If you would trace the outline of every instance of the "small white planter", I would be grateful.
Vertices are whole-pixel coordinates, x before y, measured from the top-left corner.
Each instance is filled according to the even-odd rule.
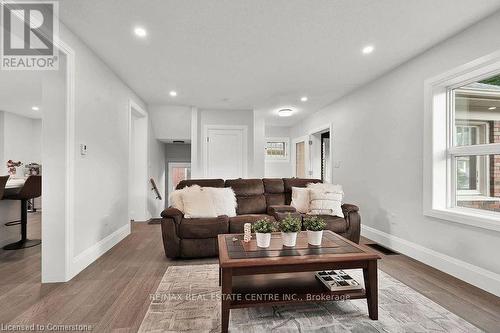
[[[284,246],[293,247],[296,245],[297,233],[298,232],[281,232],[283,244]]]
[[[319,231],[313,231],[309,230],[307,231],[308,243],[311,245],[319,246],[320,245],[322,240],[323,230]]]
[[[266,248],[270,246],[271,237],[271,233],[256,233],[257,246],[262,248]]]

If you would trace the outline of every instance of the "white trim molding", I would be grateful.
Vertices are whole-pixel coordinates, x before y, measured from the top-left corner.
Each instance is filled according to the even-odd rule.
[[[499,153],[500,144],[478,145],[472,148],[468,147],[453,147],[452,141],[453,125],[453,114],[447,111],[454,102],[452,90],[462,86],[500,73],[500,51],[498,51],[437,76],[424,81],[424,124],[423,143],[424,147],[423,162],[423,211],[424,215],[494,231],[500,231],[500,213],[490,212],[483,210],[468,208],[454,207],[454,167],[453,160],[448,154],[471,154],[473,148],[475,155],[479,151],[485,154]]]
[[[362,224],[361,229],[361,234],[365,237],[402,254],[408,256],[460,279],[475,286],[500,297],[500,274],[490,271],[425,247],[367,226]]]
[[[129,221],[128,223],[111,234],[107,236],[72,259],[71,276],[75,276],[96,260],[113,247],[125,238],[131,233],[131,225]]]

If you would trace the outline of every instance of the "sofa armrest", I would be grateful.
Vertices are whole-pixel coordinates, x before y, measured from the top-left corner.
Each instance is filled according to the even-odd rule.
[[[176,224],[180,223],[180,222],[183,217],[183,213],[179,210],[175,208],[171,207],[168,207],[170,208],[166,208],[161,214],[161,217],[167,219],[169,218],[173,220]]]
[[[354,242],[359,244],[360,237],[361,219],[359,212],[359,207],[355,205],[349,204],[342,204],[342,208],[344,215],[344,217],[347,223],[347,229],[345,235],[345,237],[349,239]]]
[[[351,212],[355,212],[359,211],[359,207],[355,205],[351,204],[342,204],[342,210],[344,214],[347,214]]]
[[[273,216],[277,213],[286,213],[290,212],[291,213],[295,213],[296,211],[297,210],[293,207],[288,205],[272,205],[267,208],[267,214]]]

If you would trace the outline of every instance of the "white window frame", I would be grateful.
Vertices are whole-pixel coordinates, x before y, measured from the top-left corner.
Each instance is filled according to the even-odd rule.
[[[455,179],[456,175],[454,161],[455,156],[500,154],[500,143],[458,147],[453,146],[453,134],[455,126],[453,115],[448,112],[453,109],[453,90],[470,83],[500,74],[500,51],[491,54],[466,64],[435,77],[426,80],[424,84],[424,129],[423,142],[424,146],[423,191],[423,215],[490,230],[500,231],[500,213],[477,209],[461,207],[456,207]]]
[[[481,181],[477,184],[478,188],[474,190],[456,190],[458,196],[482,196],[486,197],[489,196],[490,190],[490,184],[487,175],[489,175],[489,159],[489,155],[486,155],[486,161],[481,165],[477,165],[477,172],[478,170],[477,178]],[[490,131],[488,122],[484,121],[477,121],[471,120],[469,121],[464,121],[464,123],[457,126],[470,127],[484,127],[482,134],[479,131],[476,133],[478,140],[483,134],[486,140],[489,138],[489,131]],[[454,129],[456,132],[457,123],[458,122],[454,122]],[[457,135],[455,132],[455,137]],[[447,111],[450,112],[450,110]],[[450,139],[453,140],[453,138]]]
[[[266,148],[265,157],[266,162],[290,162],[290,139],[287,137],[267,137],[266,139],[265,150]],[[283,142],[285,145],[285,156],[273,156],[267,155],[267,144],[270,142]]]

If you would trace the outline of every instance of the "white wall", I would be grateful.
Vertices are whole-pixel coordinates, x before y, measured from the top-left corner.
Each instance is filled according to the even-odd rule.
[[[183,106],[161,105],[149,105],[149,115],[152,120],[152,123],[156,138],[160,140],[191,140],[191,108]]]
[[[333,122],[333,159],[340,162],[340,168],[333,168],[333,181],[343,185],[346,195],[345,201],[359,205],[362,218],[363,234],[393,248],[450,273],[500,296],[500,262],[494,254],[500,253],[500,233],[423,216],[422,190],[423,176],[423,140],[424,80],[485,55],[500,49],[498,34],[500,30],[500,12],[490,17],[431,49],[414,59],[319,111],[291,129],[292,138],[303,135],[327,122]],[[377,61],[375,52],[367,61]]]
[[[72,264],[69,270],[69,277],[75,275],[130,232],[130,225],[128,217],[128,204],[129,100],[131,99],[145,109],[144,104],[138,96],[103,62],[79,39],[61,24],[60,38],[75,51],[75,123],[76,151],[74,177],[74,210],[73,233],[69,242],[72,249]],[[80,143],[88,145],[88,153],[85,157],[78,154]],[[61,128],[65,132],[65,127]]]
[[[288,138],[289,142],[288,152],[289,156],[288,160],[275,160],[277,161],[269,160],[265,160],[265,178],[283,178],[292,177],[291,156],[290,158],[291,150],[290,127],[270,126],[265,126],[265,138]]]

